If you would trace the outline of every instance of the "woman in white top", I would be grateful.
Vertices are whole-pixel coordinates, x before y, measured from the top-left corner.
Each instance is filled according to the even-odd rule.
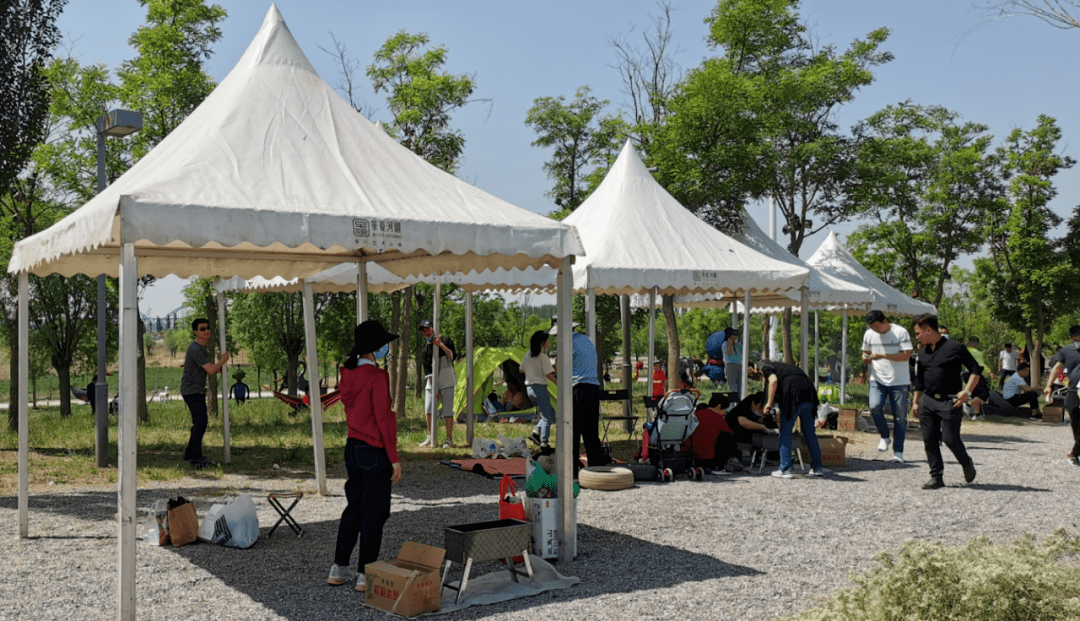
[[[544,331],[536,331],[530,339],[530,351],[524,357],[520,369],[525,376],[525,384],[527,395],[536,406],[539,414],[539,419],[529,438],[533,442],[542,447],[549,447],[550,428],[555,423],[556,415],[550,401],[548,390],[548,382],[557,383],[551,361],[544,351],[548,345],[549,334]]]

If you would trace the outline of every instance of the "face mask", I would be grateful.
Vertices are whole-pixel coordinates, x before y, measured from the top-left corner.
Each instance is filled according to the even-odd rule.
[[[383,359],[387,356],[389,349],[389,344],[384,344],[381,348],[374,352],[374,357],[377,359]]]
[[[432,343],[433,339],[433,335],[431,336],[424,337],[427,343]]]

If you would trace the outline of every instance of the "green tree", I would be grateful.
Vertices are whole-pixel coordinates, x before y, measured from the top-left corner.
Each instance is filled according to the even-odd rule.
[[[708,18],[710,47],[723,50],[723,57],[706,59],[702,65],[690,72],[670,102],[671,116],[660,131],[652,159],[659,167],[658,178],[682,203],[707,221],[730,231],[741,227],[740,211],[747,199],[772,199],[788,224],[789,250],[797,256],[805,237],[855,214],[858,207],[847,200],[847,191],[855,181],[856,146],[852,137],[842,134],[835,123],[837,110],[854,99],[856,91],[873,82],[872,68],[892,60],[892,54],[878,50],[890,33],[884,28],[873,31],[840,54],[832,45],[815,47],[798,14],[798,0],[721,0]]]
[[[554,181],[554,188],[546,194],[561,208],[563,217],[577,208],[599,184],[621,146],[620,142],[628,133],[629,127],[619,116],[601,114],[609,102],[592,96],[588,85],[578,88],[572,101],[567,104],[565,96],[537,98],[527,114],[525,123],[533,128],[539,137],[531,145],[553,149],[551,160],[543,165],[548,177]]]
[[[49,86],[42,73],[52,57],[54,49],[60,39],[60,32],[54,24],[67,0],[9,0],[0,5],[0,41],[4,42],[0,49],[0,155],[0,195],[7,194],[9,186],[24,170],[36,146],[44,140],[49,104]]]
[[[856,92],[874,80],[872,69],[893,59],[890,53],[878,50],[890,33],[886,28],[875,30],[840,53],[831,45],[816,47],[798,14],[799,0],[721,0],[706,21],[710,25],[709,45],[724,50],[722,58],[710,58],[689,74],[669,104],[670,116],[658,133],[651,152],[661,182],[677,199],[707,222],[729,231],[741,228],[741,209],[747,199],[768,199],[781,211],[788,250],[798,257],[804,238],[857,214],[860,206],[847,198],[856,180],[857,143],[854,137],[840,132],[835,120],[838,109],[853,100]],[[783,339],[787,360],[791,360],[791,310],[784,312]]]
[[[386,126],[388,133],[409,149],[430,163],[449,172],[455,172],[464,148],[465,138],[461,132],[450,127],[451,115],[453,111],[467,104],[476,86],[473,78],[466,74],[455,76],[443,70],[449,50],[443,46],[425,50],[429,42],[428,34],[410,34],[402,31],[390,37],[374,55],[374,63],[368,66],[367,72],[376,93],[386,92],[388,105],[394,119]]]
[[[888,284],[905,291],[917,290],[936,307],[941,302],[950,272],[958,258],[978,251],[985,241],[983,226],[991,212],[1001,208],[1003,190],[999,173],[999,158],[991,150],[992,138],[984,124],[958,122],[959,115],[938,106],[922,107],[907,102],[887,107],[859,124],[859,182],[851,193],[875,222],[862,225],[848,240],[854,255]]]
[[[45,139],[49,108],[49,85],[42,72],[49,63],[61,34],[54,24],[66,0],[11,0],[0,5],[0,90],[0,227],[2,234],[0,241],[0,257],[3,269],[0,279],[0,308],[9,348],[10,379],[8,421],[9,429],[15,431],[18,427],[18,409],[15,405],[20,393],[19,379],[14,370],[18,368],[17,299],[17,281],[6,269],[14,243],[40,229],[35,227],[36,217],[33,211],[38,203],[38,176],[27,174],[27,166],[35,148]]]
[[[1049,234],[1062,220],[1048,206],[1057,193],[1052,181],[1058,172],[1073,167],[1074,159],[1055,153],[1062,134],[1054,119],[1041,114],[1035,129],[1026,132],[1018,128],[1011,133],[999,152],[1009,184],[1007,206],[1000,212],[994,212],[989,220],[988,235],[990,257],[976,261],[977,274],[990,293],[987,301],[994,315],[1012,329],[1024,334],[1027,351],[1034,351],[1035,360],[1041,353],[1045,335],[1058,316],[1075,310],[1080,297],[1080,268],[1070,262],[1060,241],[1050,239]],[[1033,364],[1031,385],[1040,384],[1038,365]]]
[[[142,112],[143,128],[132,137],[134,158],[139,159],[184,121],[214,88],[215,84],[203,67],[213,54],[213,45],[220,40],[222,33],[218,25],[227,15],[225,10],[217,4],[208,5],[202,0],[139,0],[140,5],[147,8],[146,22],[127,41],[138,53],[134,59],[124,62],[117,73],[120,81],[119,99],[127,108]]]

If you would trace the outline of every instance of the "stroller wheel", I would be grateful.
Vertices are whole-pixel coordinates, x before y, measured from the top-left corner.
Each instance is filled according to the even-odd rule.
[[[704,480],[705,476],[705,472],[703,468],[701,467],[696,467],[695,471],[697,480]]]
[[[664,480],[670,482],[674,481],[674,473],[671,468],[664,468]]]

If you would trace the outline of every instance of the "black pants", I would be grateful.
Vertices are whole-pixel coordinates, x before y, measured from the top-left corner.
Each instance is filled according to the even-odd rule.
[[[1039,407],[1038,398],[1040,393],[1033,391],[1032,391],[1015,394],[1006,400],[1007,402],[1015,407],[1029,406],[1037,411]]]
[[[924,393],[919,400],[919,420],[925,450],[932,478],[942,478],[944,469],[944,464],[939,443],[943,443],[950,449],[961,466],[969,466],[973,464],[961,439],[960,433],[963,416],[962,408],[952,406],[954,399],[938,400]]]
[[[181,395],[191,414],[192,422],[188,444],[185,450],[183,458],[188,461],[203,459],[202,446],[203,439],[208,423],[208,418],[206,400],[206,395],[202,394]]]
[[[594,384],[574,384],[573,389],[573,416],[574,456],[575,462],[580,454],[581,443],[584,443],[589,466],[606,465],[607,461],[604,454],[598,432],[600,412],[599,386]]]
[[[365,565],[378,560],[382,542],[384,525],[390,514],[391,504],[392,466],[384,448],[373,447],[355,438],[347,438],[344,455],[348,476],[345,486],[347,505],[341,516],[335,550],[335,565],[349,566],[352,552],[359,538],[359,554],[358,571],[363,572]]]
[[[698,461],[697,465],[704,468],[724,468],[732,457],[740,456],[741,454],[737,447],[736,436],[722,432],[718,434],[714,447],[714,457],[709,460],[704,460]]]
[[[1067,391],[1064,403],[1064,409],[1070,418],[1070,423],[1073,434],[1074,444],[1070,455],[1074,457],[1080,457],[1080,398],[1076,389]]]

